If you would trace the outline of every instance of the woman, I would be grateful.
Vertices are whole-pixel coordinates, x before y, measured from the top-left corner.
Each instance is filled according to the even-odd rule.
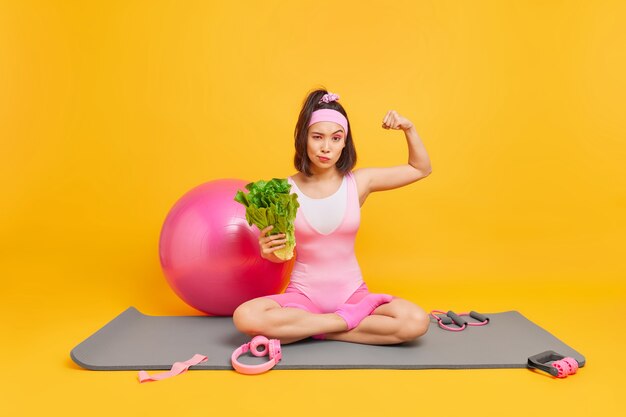
[[[338,101],[339,96],[322,89],[310,92],[303,105],[295,130],[295,167],[299,171],[288,179],[301,204],[295,219],[296,257],[290,283],[284,293],[254,299],[241,304],[233,314],[234,325],[242,332],[252,336],[259,335],[279,339],[284,345],[309,337],[369,344],[395,344],[412,340],[426,333],[429,323],[428,316],[421,308],[409,301],[388,295],[370,293],[362,277],[354,252],[354,243],[360,220],[360,208],[370,193],[402,187],[426,177],[431,171],[429,157],[412,123],[392,110],[385,115],[381,126],[386,129],[403,129],[408,142],[409,152],[409,164],[385,168],[362,168],[351,172],[356,162],[356,153],[346,111]],[[273,253],[285,246],[284,234],[269,235],[271,226],[262,230],[259,240],[261,255],[270,262],[284,262]]]

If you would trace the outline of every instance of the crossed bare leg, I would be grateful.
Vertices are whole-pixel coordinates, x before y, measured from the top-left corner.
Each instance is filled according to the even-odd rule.
[[[369,344],[394,344],[412,340],[427,332],[429,320],[427,314],[418,306],[406,300],[383,294],[370,294],[355,304],[344,304],[334,313],[320,314],[312,313],[301,308],[282,307],[274,300],[262,297],[247,302],[238,307],[233,316],[235,326],[242,332],[253,336],[261,334],[267,337],[280,339],[284,345],[309,337]]]

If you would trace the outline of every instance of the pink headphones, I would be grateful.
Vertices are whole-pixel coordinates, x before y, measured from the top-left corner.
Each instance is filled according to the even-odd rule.
[[[233,352],[231,356],[231,361],[232,365],[237,372],[250,375],[255,374],[259,374],[269,370],[277,364],[282,358],[280,343],[279,339],[268,339],[265,337],[260,335],[255,337],[248,343],[242,345]],[[269,351],[269,361],[258,365],[249,365],[243,364],[237,361],[239,356],[249,351],[255,356],[259,357],[267,355]],[[258,350],[260,346],[262,349]]]

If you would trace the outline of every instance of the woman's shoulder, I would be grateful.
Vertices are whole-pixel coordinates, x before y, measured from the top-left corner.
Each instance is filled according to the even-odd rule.
[[[301,182],[300,175],[302,173],[297,172],[287,177],[287,180],[293,183],[294,182],[298,181]]]
[[[293,175],[287,177],[287,180],[290,185],[292,185],[292,190],[293,188],[294,185],[295,187],[295,188],[299,190],[300,188],[299,184],[302,185],[303,183],[299,176],[300,173],[298,172],[294,174],[291,174]]]
[[[369,181],[369,172],[367,168],[359,168],[352,171],[351,172],[352,177],[357,186],[360,194],[367,193]]]
[[[350,175],[356,180],[358,181],[360,179],[366,176],[367,169],[362,168],[358,168],[353,170],[348,173]]]

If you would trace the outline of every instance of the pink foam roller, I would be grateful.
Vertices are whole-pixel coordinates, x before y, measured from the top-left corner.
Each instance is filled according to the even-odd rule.
[[[552,366],[558,370],[557,378],[566,378],[568,374],[568,370],[570,365],[566,363],[561,360],[559,360],[552,363]]]
[[[562,360],[570,366],[569,374],[575,374],[579,368],[578,363],[574,358],[570,357],[566,357]]]

